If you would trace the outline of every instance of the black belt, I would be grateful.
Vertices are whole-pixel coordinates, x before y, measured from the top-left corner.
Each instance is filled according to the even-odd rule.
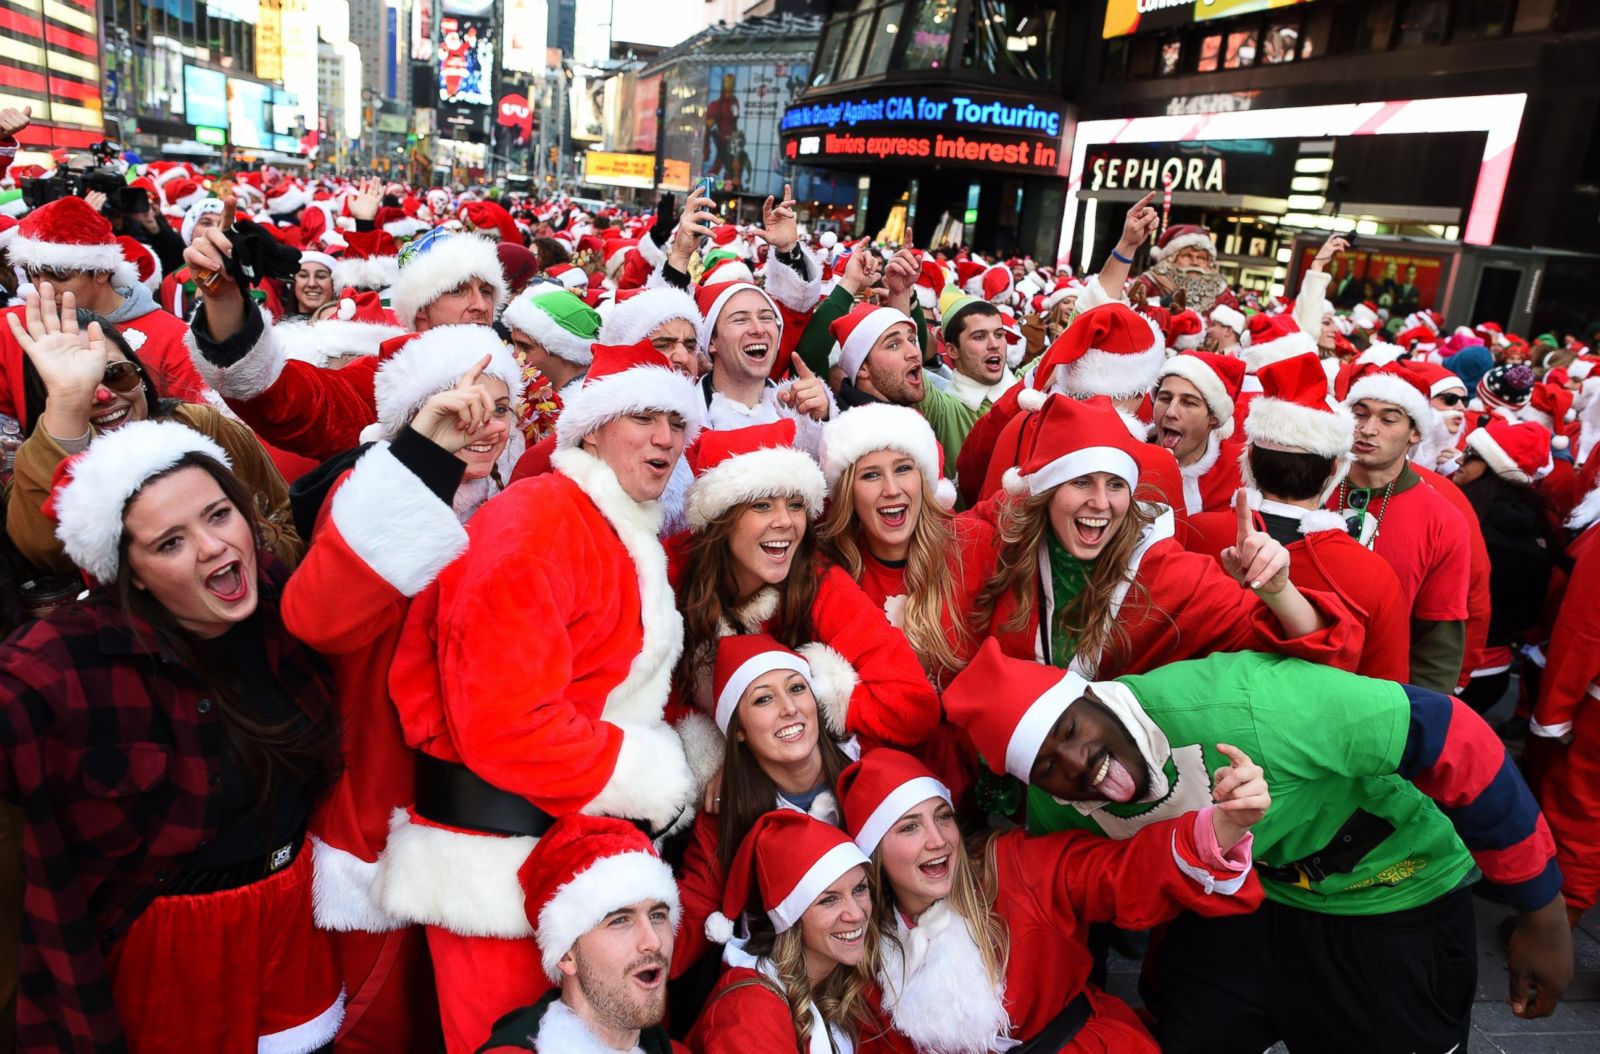
[[[542,837],[557,820],[525,798],[494,786],[462,765],[441,760],[419,752],[416,756],[416,781],[414,810],[419,816],[435,824],[500,835]],[[643,821],[626,820],[648,836],[652,834],[649,825]]]
[[[158,892],[158,896],[192,895],[213,893],[247,886],[288,868],[299,855],[306,841],[303,830],[291,840],[261,856],[237,863],[210,868],[188,869],[181,872]]]
[[[1312,883],[1319,882],[1332,875],[1352,872],[1368,854],[1394,833],[1395,827],[1390,821],[1358,808],[1324,847],[1295,861],[1275,866],[1256,861],[1254,867],[1261,876],[1309,890]]]
[[[1081,992],[1072,1000],[1034,1036],[1012,1050],[1012,1054],[1059,1054],[1079,1033],[1092,1016],[1092,1007],[1085,994]]]

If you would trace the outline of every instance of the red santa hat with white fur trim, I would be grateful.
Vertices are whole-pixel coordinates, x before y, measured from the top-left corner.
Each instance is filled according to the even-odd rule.
[[[942,698],[948,719],[966,732],[991,768],[1029,782],[1035,760],[1050,730],[1065,710],[1083,696],[1089,683],[1078,674],[1028,660],[1014,659],[1003,654],[996,637],[986,639],[969,665],[948,686]]]
[[[903,454],[913,459],[928,486],[944,509],[953,508],[956,497],[954,485],[942,475],[943,451],[926,419],[913,408],[884,403],[869,403],[854,407],[836,415],[824,425],[819,455],[827,487],[831,493],[845,471],[863,457],[876,451],[887,450]]]
[[[1247,442],[1267,448],[1310,453],[1334,460],[1335,466],[1322,495],[1324,499],[1347,473],[1354,436],[1354,420],[1348,408],[1331,400],[1328,379],[1320,361],[1315,354],[1304,354],[1266,365],[1257,375],[1263,391],[1250,402],[1244,425]],[[1241,477],[1248,486],[1256,488],[1247,451],[1240,459]]]
[[[1300,329],[1290,314],[1271,314],[1262,312],[1251,316],[1247,322],[1246,331],[1241,340],[1245,347],[1241,356],[1248,372],[1255,373],[1268,364],[1306,353],[1317,354],[1316,338]]]
[[[1467,447],[1478,455],[1500,477],[1514,483],[1527,485],[1542,479],[1553,470],[1551,435],[1543,426],[1532,422],[1509,423],[1496,418],[1483,427],[1475,429],[1467,436]]]
[[[158,257],[150,247],[128,235],[120,235],[117,239],[125,259],[134,265],[137,271],[139,281],[153,293],[159,289],[162,278],[162,269]]]
[[[734,937],[734,922],[749,909],[764,911],[775,931],[781,933],[794,926],[819,895],[855,867],[868,867],[868,859],[841,829],[796,810],[772,810],[758,818],[741,844],[729,870],[719,910],[707,919],[705,930],[708,939],[725,944]]]
[[[525,385],[520,367],[492,329],[475,325],[436,326],[413,338],[380,366],[373,381],[377,421],[362,431],[363,442],[395,438],[409,423],[430,397],[455,386],[486,354],[490,360],[482,376],[496,378],[505,384],[514,405],[521,398]]]
[[[21,220],[6,247],[12,264],[25,270],[75,271],[110,274],[113,288],[130,288],[139,282],[137,267],[126,258],[109,222],[80,196],[66,196],[33,210]]]
[[[1241,311],[1224,304],[1216,304],[1210,313],[1208,320],[1224,326],[1229,329],[1237,336],[1242,336],[1246,328],[1247,318]]]
[[[672,368],[668,359],[644,338],[631,345],[593,344],[591,361],[579,390],[567,397],[557,423],[556,436],[558,449],[577,447],[583,438],[605,423],[632,412],[665,412],[678,414],[686,423],[685,443],[693,443],[704,425],[705,403],[699,387],[685,375]]]
[[[782,418],[777,421],[737,429],[705,431],[685,453],[694,477],[685,497],[685,515],[691,529],[698,532],[736,506],[766,497],[795,495],[805,500],[809,517],[820,515],[826,498],[826,483],[819,465],[807,454],[794,448],[796,428],[793,418]]]
[[[894,325],[912,323],[910,317],[897,309],[864,303],[854,306],[847,314],[830,323],[829,330],[840,348],[838,364],[847,379],[854,379],[876,343]]]
[[[1003,477],[1004,490],[1013,495],[1040,495],[1068,481],[1095,472],[1108,472],[1126,481],[1129,491],[1136,491],[1139,480],[1139,445],[1111,400],[1103,395],[1080,400],[1053,394],[1036,415],[1037,425],[1026,435],[1018,464],[1007,469]]]
[[[675,933],[681,918],[679,892],[670,867],[659,858],[649,838],[628,821],[579,813],[560,817],[538,841],[517,872],[528,919],[533,928],[544,973],[552,983],[560,980],[559,963],[580,937],[602,923],[612,912],[644,901],[666,904]]]
[[[1198,248],[1203,250],[1214,259],[1217,255],[1217,247],[1210,231],[1203,226],[1192,224],[1180,224],[1169,227],[1158,240],[1157,245],[1150,250],[1151,258],[1158,262],[1164,261],[1184,248]]]
[[[1400,408],[1410,417],[1416,429],[1424,433],[1432,426],[1435,413],[1430,404],[1427,383],[1402,362],[1391,362],[1381,366],[1367,366],[1352,376],[1352,382],[1343,401],[1347,408],[1364,399],[1391,404]]]
[[[1028,380],[1028,387],[1039,394],[1030,397],[1027,390],[1019,394],[1019,405],[1030,411],[1042,405],[1044,392],[1057,391],[1076,397],[1103,395],[1120,398],[1146,394],[1153,385],[1166,358],[1165,341],[1154,323],[1122,302],[1112,302],[1083,311],[1044,353]]]
[[[380,297],[373,290],[342,289],[334,313],[314,322],[308,320],[277,323],[272,330],[274,342],[286,358],[307,362],[320,367],[337,357],[377,355],[383,343],[406,334],[406,330],[395,323],[392,313],[382,306]]]
[[[167,473],[192,454],[206,457],[226,469],[232,469],[227,453],[211,438],[174,421],[136,421],[96,438],[86,451],[63,462],[57,470],[45,512],[56,520],[56,534],[67,556],[99,584],[114,583],[118,574],[124,511],[129,501],[153,478]]]
[[[851,696],[859,682],[855,672],[846,659],[825,644],[816,641],[805,645],[797,651],[788,648],[769,635],[759,633],[723,636],[718,642],[712,687],[713,718],[725,737],[733,715],[746,690],[760,678],[773,671],[791,671],[801,675],[811,689],[821,715],[831,734],[838,738],[847,736],[845,722]]]
[[[939,798],[952,805],[953,794],[921,761],[900,750],[882,746],[867,752],[843,771],[838,780],[838,791],[847,830],[863,853],[870,855],[897,821],[910,810],[932,798]]]
[[[1226,439],[1234,433],[1234,407],[1242,389],[1245,373],[1244,362],[1235,357],[1200,351],[1187,351],[1168,360],[1161,370],[1158,381],[1172,375],[1187,381],[1198,390],[1211,414],[1218,421],[1217,428],[1221,438]]]

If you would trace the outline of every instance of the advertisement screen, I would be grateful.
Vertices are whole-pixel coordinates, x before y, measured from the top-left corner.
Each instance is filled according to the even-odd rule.
[[[261,149],[269,148],[271,132],[268,125],[268,112],[272,91],[271,87],[254,82],[230,78],[227,83],[230,139],[237,146]]]
[[[185,118],[190,125],[227,128],[229,123],[227,77],[223,73],[192,65],[186,65],[184,71]]]
[[[1329,269],[1333,276],[1327,290],[1327,300],[1341,311],[1347,311],[1364,300],[1388,311],[1391,318],[1401,318],[1417,310],[1436,307],[1444,271],[1444,259],[1436,255],[1358,249],[1336,256]],[[1306,272],[1319,247],[1312,245],[1301,248],[1300,273]]]
[[[439,98],[442,103],[489,106],[491,101],[494,48],[489,22],[482,19],[446,15],[441,18],[438,50]]]
[[[1107,39],[1147,30],[1172,29],[1195,23],[1295,6],[1309,0],[1108,0],[1102,36]]]

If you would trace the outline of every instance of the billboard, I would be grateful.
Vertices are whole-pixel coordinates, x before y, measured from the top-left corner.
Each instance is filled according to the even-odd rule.
[[[187,64],[184,69],[185,116],[188,124],[226,129],[229,123],[227,76],[221,72]]]
[[[268,85],[228,77],[227,84],[228,127],[231,142],[236,146],[259,149],[270,148],[271,144],[267,110],[273,91]]]
[[[1359,248],[1337,255],[1329,268],[1332,275],[1326,294],[1329,303],[1341,310],[1348,310],[1364,300],[1388,311],[1391,318],[1403,317],[1417,310],[1433,308],[1438,304],[1446,259],[1441,255],[1379,249],[1369,250]],[[1319,246],[1307,244],[1300,249],[1299,274],[1306,274]]]
[[[571,137],[576,140],[594,142],[602,140],[604,132],[605,92],[606,79],[601,71],[591,67],[575,65],[569,93],[569,103],[571,114]]]
[[[655,157],[651,154],[607,152],[592,150],[584,154],[584,182],[591,184],[650,189],[654,184]]]
[[[282,80],[283,66],[280,0],[260,0],[255,26],[255,75],[264,80]]]
[[[708,65],[704,112],[704,136],[699,153],[699,175],[715,178],[722,189],[753,196],[781,195],[785,181],[792,181],[793,174],[780,137],[781,120],[792,98],[806,88],[809,62],[755,64]]]
[[[439,99],[442,104],[489,106],[492,102],[492,82],[494,51],[490,22],[484,19],[446,15],[441,17],[438,55]]]
[[[504,0],[504,18],[502,22],[503,43],[502,70],[514,72],[544,72],[548,16],[546,0]]]
[[[432,36],[435,0],[412,0],[411,13],[410,51],[412,60],[422,62],[430,60],[433,54]]]
[[[1206,21],[1294,6],[1309,0],[1108,0],[1102,34],[1103,38],[1108,39],[1146,30],[1168,30]]]

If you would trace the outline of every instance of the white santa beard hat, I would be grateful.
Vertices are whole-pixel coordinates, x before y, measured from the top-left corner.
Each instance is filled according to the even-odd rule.
[[[392,288],[391,303],[400,325],[415,328],[415,316],[444,294],[458,288],[470,278],[481,278],[494,289],[496,311],[503,307],[507,298],[506,282],[494,242],[469,234],[456,234],[441,239],[425,251],[413,257],[401,268]]]
[[[689,322],[694,328],[698,343],[704,320],[693,298],[687,293],[674,287],[665,286],[650,289],[618,302],[611,310],[600,331],[599,342],[604,344],[625,345],[637,343],[666,322],[679,319]]]
[[[866,455],[885,449],[911,457],[927,484],[943,502],[944,495],[939,492],[949,483],[940,476],[940,448],[930,426],[920,413],[909,407],[880,403],[868,403],[843,411],[824,425],[819,455],[827,488],[831,493],[845,471]]]
[[[520,368],[492,328],[475,325],[455,325],[432,328],[408,343],[379,367],[373,385],[378,420],[362,432],[362,441],[394,438],[405,428],[430,397],[452,388],[486,354],[491,360],[483,375],[501,380],[506,386],[514,406],[521,398],[525,385]]]
[[[110,584],[117,578],[124,513],[130,500],[154,477],[174,468],[186,455],[200,454],[231,470],[231,463],[225,451],[212,439],[174,421],[136,421],[95,438],[86,452],[70,465],[68,480],[55,493],[56,535],[71,560],[99,583]]]

